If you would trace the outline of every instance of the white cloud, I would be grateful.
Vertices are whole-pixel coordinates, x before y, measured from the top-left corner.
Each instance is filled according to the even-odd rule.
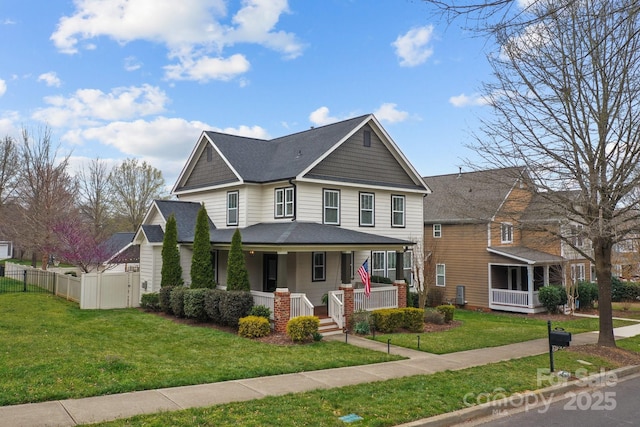
[[[47,72],[49,73],[45,73],[41,74],[38,78],[38,81],[44,81],[47,86],[54,87],[60,87],[61,83],[61,81],[55,72]]]
[[[429,45],[433,37],[434,27],[431,25],[410,29],[406,34],[398,37],[392,44],[396,50],[396,54],[400,59],[400,65],[410,67],[416,66],[425,62],[433,53],[433,49]]]
[[[3,96],[6,92],[7,88],[5,80],[1,79],[0,80],[0,96]]]
[[[181,0],[178,7],[175,2],[151,0],[75,0],[76,10],[72,15],[61,18],[55,31],[50,38],[58,49],[64,53],[73,54],[79,51],[79,45],[102,36],[110,38],[122,44],[137,40],[143,40],[163,44],[168,48],[168,58],[179,58],[181,64],[168,66],[167,77],[192,80],[201,75],[206,80],[220,76],[225,79],[248,70],[248,62],[241,54],[229,55],[227,60],[222,60],[222,66],[235,65],[230,71],[222,72],[218,69],[213,72],[207,70],[221,66],[215,61],[220,61],[224,49],[240,43],[258,44],[281,53],[287,58],[295,58],[301,54],[303,47],[294,34],[275,29],[280,16],[288,11],[287,0],[243,0],[240,8],[230,19],[227,15],[226,2],[222,0]]]
[[[130,56],[124,59],[124,67],[126,71],[135,71],[141,68],[142,67],[142,63],[141,62],[137,60],[137,58],[133,56]]]
[[[4,138],[7,135],[17,139],[20,135],[20,127],[18,124],[21,120],[19,113],[15,111],[11,111],[7,112],[5,110],[0,117],[0,138]]]
[[[205,82],[212,79],[226,81],[231,79],[235,76],[244,73],[248,71],[250,67],[249,63],[243,55],[239,54],[235,54],[228,58],[218,58],[202,57],[196,60],[192,58],[186,58],[179,64],[165,66],[166,78],[176,80],[193,80],[201,82]]]
[[[449,103],[456,107],[479,106],[487,105],[489,103],[486,98],[478,94],[474,94],[470,96],[467,95],[463,93],[456,96],[449,97]]]
[[[321,126],[333,123],[339,121],[340,119],[336,117],[331,117],[329,114],[329,110],[327,107],[323,106],[314,111],[309,115],[309,119],[313,124],[317,126]]]
[[[108,120],[119,120],[161,113],[165,110],[165,105],[169,101],[164,91],[156,87],[148,85],[116,88],[109,93],[105,93],[97,89],[79,89],[70,97],[57,96],[45,97],[45,102],[51,106],[40,109],[33,114],[33,118],[45,122],[54,127],[70,127],[74,124],[91,124],[95,125],[97,121]]]
[[[383,103],[374,113],[374,114],[378,120],[383,121],[390,123],[402,122],[408,118],[409,115],[410,114],[404,111],[400,111],[396,109],[397,105],[394,103]]]

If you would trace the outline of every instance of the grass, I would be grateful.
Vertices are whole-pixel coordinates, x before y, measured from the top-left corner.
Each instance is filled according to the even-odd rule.
[[[209,407],[139,416],[95,425],[104,427],[125,426],[219,426],[224,427],[276,425],[280,427],[299,426],[346,426],[340,417],[351,414],[359,415],[363,419],[353,424],[359,426],[392,426],[465,408],[470,403],[490,401],[499,395],[506,395],[550,386],[546,373],[542,375],[543,381],[539,381],[538,369],[548,369],[548,355],[524,358],[456,371],[450,371],[325,390],[320,390]],[[576,360],[581,359],[594,364],[588,368],[591,373],[599,372],[600,368],[608,369],[616,367],[605,360],[585,354],[559,351],[555,355],[556,370],[565,370],[575,374],[586,368]],[[480,399],[479,393],[489,393]]]
[[[413,349],[418,349],[418,336],[420,336],[420,350],[431,353],[443,354],[480,348],[493,347],[547,337],[548,333],[546,321],[517,315],[489,313],[483,313],[465,310],[455,310],[455,320],[461,321],[462,325],[446,331],[417,334],[411,333],[375,334],[375,340],[386,343],[390,340],[390,344]],[[573,334],[598,330],[598,319],[573,317],[569,320],[557,322],[552,322],[552,328],[560,327]],[[614,321],[614,327],[622,326],[635,323],[623,321]]]
[[[79,310],[78,305],[47,294],[16,293],[12,294],[0,294],[0,379],[0,406],[14,404],[93,396],[139,390],[197,384],[380,362],[400,359],[395,356],[363,349],[339,342],[317,342],[306,345],[276,346],[246,339],[210,328],[181,325],[161,317],[134,309],[110,310]]]

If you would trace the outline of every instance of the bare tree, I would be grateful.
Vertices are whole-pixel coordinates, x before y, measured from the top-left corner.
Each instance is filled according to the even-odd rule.
[[[418,302],[419,308],[424,308],[428,305],[429,299],[435,295],[433,289],[435,289],[437,277],[437,266],[439,262],[437,246],[437,240],[433,239],[426,239],[415,244],[412,249],[414,286],[418,295]]]
[[[599,289],[600,330],[598,344],[614,347],[611,300],[612,247],[637,227],[639,217],[637,207],[640,200],[632,190],[640,185],[640,28],[640,6],[634,0],[583,1],[537,1],[522,18],[536,24],[519,27],[515,23],[494,33],[501,45],[501,53],[488,57],[494,71],[495,83],[485,84],[484,94],[494,111],[494,116],[483,121],[483,130],[476,137],[474,148],[488,164],[501,166],[526,165],[541,190],[538,194],[546,200],[547,214],[581,226],[580,233],[592,243],[590,249],[575,245],[575,237],[562,232],[566,227],[551,227],[547,229],[594,263]]]
[[[91,231],[94,237],[97,241],[101,241],[108,236],[111,232],[109,225],[112,219],[111,196],[109,182],[109,170],[105,161],[98,158],[91,160],[88,166],[84,167],[79,174],[79,189],[81,198],[79,205],[83,218],[91,225]]]
[[[15,191],[18,180],[17,180],[20,169],[20,165],[17,146],[14,140],[10,136],[5,136],[4,140],[0,140],[0,208],[7,203],[7,201],[15,195]]]
[[[144,161],[140,165],[137,159],[128,159],[113,168],[109,176],[109,181],[113,194],[113,203],[114,213],[125,218],[131,231],[136,231],[142,222],[149,206],[154,199],[161,198],[164,191],[165,182],[160,171]]]
[[[22,165],[19,184],[17,188],[18,199],[22,207],[19,226],[21,244],[34,254],[38,253],[42,255],[42,268],[46,269],[49,256],[56,247],[56,239],[53,230],[54,226],[64,218],[71,216],[75,209],[75,200],[77,196],[77,186],[75,181],[68,172],[68,166],[69,156],[59,158],[58,149],[52,146],[50,129],[44,129],[35,140],[27,129],[22,129],[21,159]]]

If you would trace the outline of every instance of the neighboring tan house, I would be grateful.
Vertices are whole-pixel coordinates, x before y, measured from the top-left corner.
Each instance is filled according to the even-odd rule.
[[[425,232],[424,247],[426,257],[425,268],[433,277],[426,277],[427,286],[443,291],[445,301],[473,308],[488,308],[498,310],[528,313],[545,311],[538,299],[538,289],[549,284],[567,285],[573,274],[576,280],[589,278],[588,262],[569,246],[547,232],[536,231],[536,223],[544,223],[547,228],[552,226],[566,235],[566,221],[541,216],[543,200],[537,193],[524,168],[506,168],[428,177],[423,178],[433,192],[424,199]],[[434,266],[427,269],[427,263]]]
[[[272,292],[277,288],[288,288],[291,292],[304,293],[314,305],[322,304],[322,295],[345,284],[358,286],[359,278],[356,270],[369,258],[369,272],[394,278],[404,276],[411,280],[411,246],[421,242],[423,234],[423,197],[430,192],[423,180],[373,115],[367,115],[269,140],[264,140],[208,131],[202,133],[177,180],[171,194],[178,200],[158,200],[154,202],[134,239],[134,244],[140,244],[140,270],[143,293],[160,289],[161,251],[166,221],[172,213],[176,218],[183,276],[186,285],[190,283],[190,267],[195,220],[201,204],[205,205],[209,218],[210,237],[216,282],[226,286],[227,259],[232,236],[236,228],[240,230],[252,290]],[[397,268],[398,264],[403,266],[401,275]]]

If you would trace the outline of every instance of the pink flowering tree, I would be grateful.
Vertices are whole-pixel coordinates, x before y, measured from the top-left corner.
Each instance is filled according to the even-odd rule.
[[[105,246],[100,244],[92,234],[89,227],[80,221],[73,219],[59,222],[53,227],[53,232],[56,238],[57,244],[55,252],[58,257],[63,260],[78,267],[84,272],[89,272],[95,269],[111,255]]]

